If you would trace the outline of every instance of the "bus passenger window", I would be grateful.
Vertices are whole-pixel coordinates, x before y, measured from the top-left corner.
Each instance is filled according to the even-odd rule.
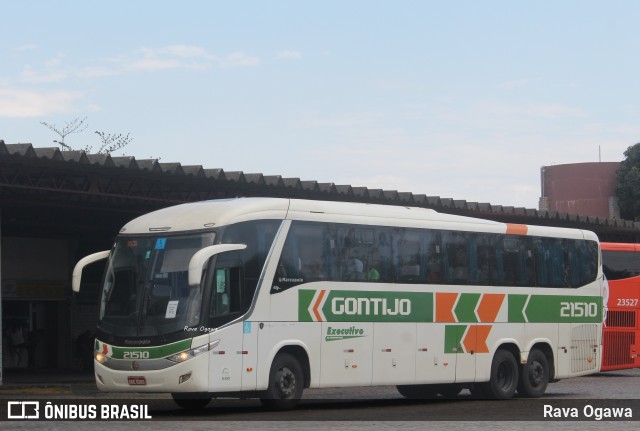
[[[476,280],[475,282],[482,285],[493,284],[497,284],[499,279],[498,274],[498,261],[496,252],[495,235],[491,234],[482,234],[478,236],[476,243],[476,263],[477,267],[475,275]]]
[[[569,282],[565,258],[565,248],[562,239],[556,238],[538,238],[536,241],[536,277],[537,285],[541,287],[567,287]]]
[[[468,248],[466,238],[464,233],[448,232],[443,235],[443,244],[445,255],[445,281],[449,283],[458,284],[466,284],[468,281],[468,271],[469,267]]]
[[[424,248],[426,251],[427,283],[442,283],[442,257],[440,239],[438,232],[429,232],[426,238],[424,238],[425,244]]]
[[[394,232],[394,262],[396,281],[403,283],[412,282],[419,282],[423,277],[423,269],[421,265],[422,261],[421,255],[423,254],[421,249],[422,247],[419,230],[403,229],[396,229]]]

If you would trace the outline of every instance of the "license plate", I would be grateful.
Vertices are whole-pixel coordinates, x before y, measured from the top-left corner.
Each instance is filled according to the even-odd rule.
[[[146,378],[142,376],[129,376],[128,379],[128,384],[131,385],[146,385]]]

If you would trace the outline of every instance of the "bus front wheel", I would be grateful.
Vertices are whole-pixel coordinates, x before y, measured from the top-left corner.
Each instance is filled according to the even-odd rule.
[[[549,363],[545,354],[538,349],[534,349],[529,354],[528,359],[526,364],[522,366],[521,371],[520,380],[518,386],[518,393],[522,396],[532,398],[537,398],[542,396],[546,390],[549,380]]]
[[[302,370],[298,360],[293,356],[287,353],[281,353],[276,356],[271,367],[269,379],[269,385],[261,401],[266,407],[275,410],[289,410],[295,408],[298,404],[302,395],[304,387],[304,378]]]
[[[497,399],[507,399],[512,398],[517,388],[519,375],[518,370],[518,364],[513,354],[509,350],[501,349],[496,352],[492,361],[490,378],[489,382],[485,383],[482,388],[485,395],[490,398]]]

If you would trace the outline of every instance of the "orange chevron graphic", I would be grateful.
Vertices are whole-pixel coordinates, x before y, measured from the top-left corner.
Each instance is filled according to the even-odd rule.
[[[502,305],[503,301],[505,297],[505,294],[484,294],[481,299],[479,305],[477,309],[477,315],[480,321],[484,323],[491,323],[496,321],[497,315]]]
[[[449,323],[457,321],[453,313],[453,308],[458,297],[458,293],[436,293],[436,317],[435,322],[445,322]]]
[[[319,312],[318,309],[326,292],[326,290],[321,290],[315,303],[312,309],[317,321],[319,322],[323,321],[322,317]]]
[[[106,343],[103,343],[103,349],[102,354],[106,356],[108,353],[108,347]]]
[[[478,353],[488,353],[489,351],[486,342],[489,334],[492,328],[492,325],[471,325],[468,330],[464,338],[463,343],[464,348],[467,353],[473,352]]]

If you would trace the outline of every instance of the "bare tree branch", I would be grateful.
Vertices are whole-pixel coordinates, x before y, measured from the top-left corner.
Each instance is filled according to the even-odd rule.
[[[134,139],[130,138],[130,132],[125,135],[121,134],[107,134],[101,131],[94,131],[99,136],[102,144],[100,148],[97,153],[100,154],[109,154],[128,145],[128,144]]]
[[[69,122],[65,122],[65,126],[59,129],[55,124],[51,124],[44,122],[39,123],[44,125],[55,133],[60,136],[60,140],[54,140],[53,142],[61,146],[63,150],[69,151],[74,149],[64,142],[68,135],[75,133],[79,133],[85,130],[89,125],[85,124],[87,117],[81,119],[78,117]]]

